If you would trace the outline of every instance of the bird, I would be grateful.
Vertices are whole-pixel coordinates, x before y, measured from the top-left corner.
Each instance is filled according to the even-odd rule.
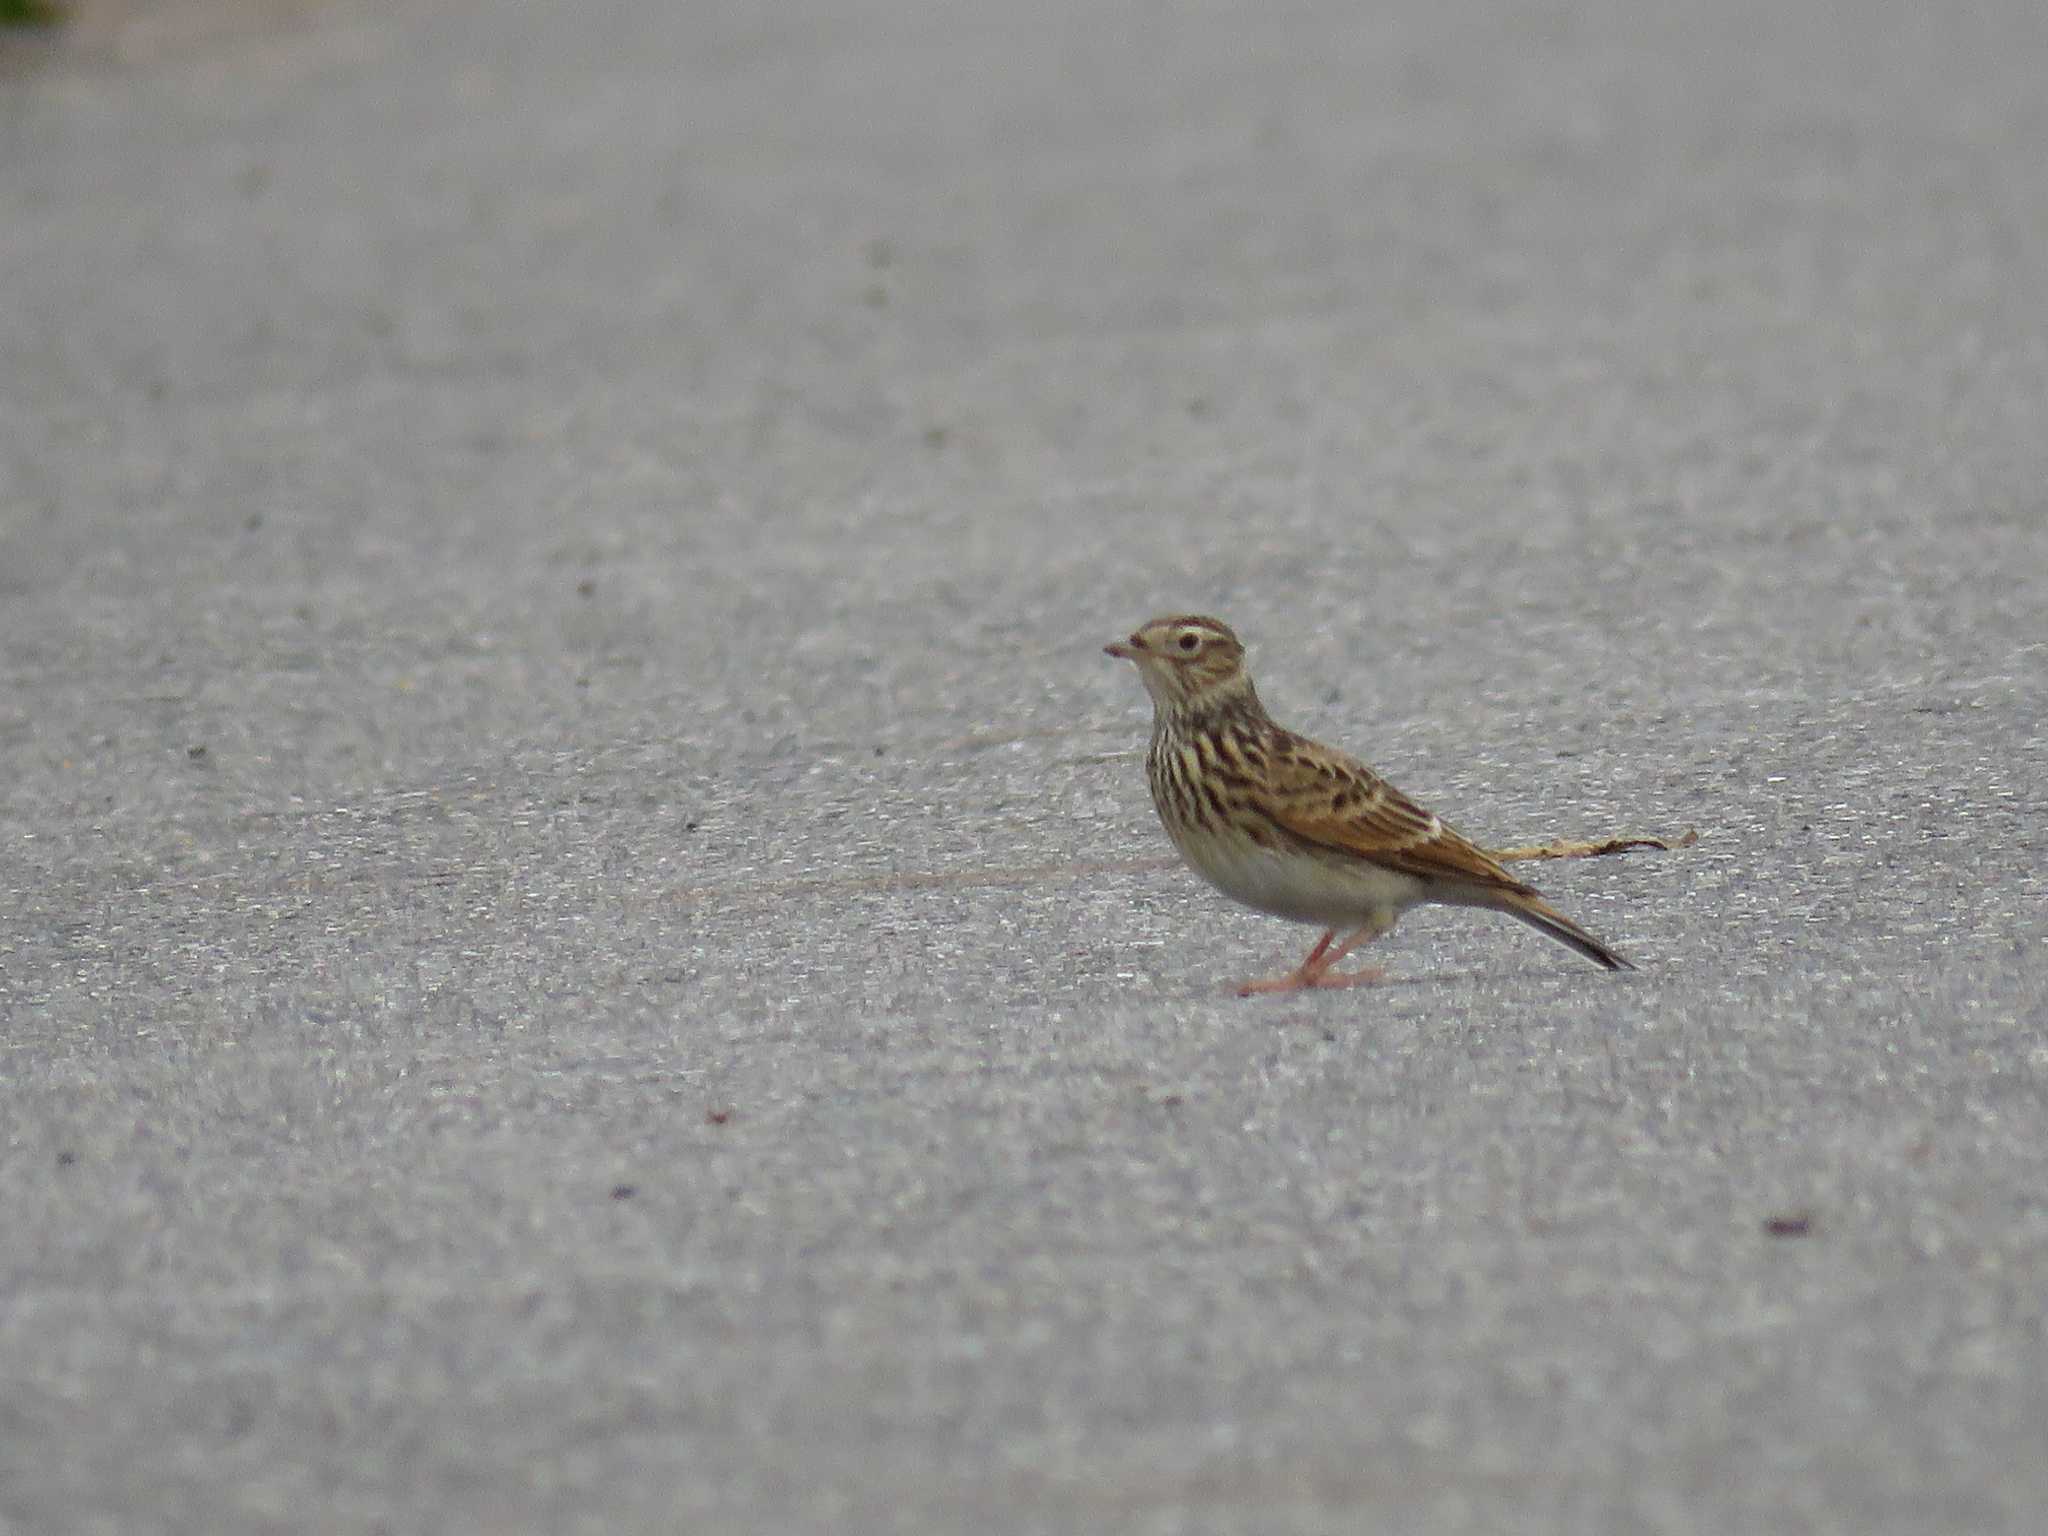
[[[1134,664],[1155,708],[1146,768],[1152,799],[1166,833],[1185,862],[1226,896],[1263,913],[1323,927],[1322,936],[1293,972],[1239,984],[1239,995],[1359,985],[1385,979],[1380,967],[1340,972],[1336,966],[1349,953],[1389,933],[1407,908],[1426,903],[1485,908],[1511,915],[1608,970],[1634,970],[1630,962],[1549,904],[1534,887],[1513,877],[1496,858],[1360,762],[1276,723],[1258,698],[1239,638],[1227,624],[1210,616],[1180,615],[1152,619],[1104,651]]]

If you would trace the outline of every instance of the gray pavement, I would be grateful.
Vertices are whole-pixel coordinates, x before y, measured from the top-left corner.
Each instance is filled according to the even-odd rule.
[[[0,1531],[1996,1532],[2037,1530],[2048,1491],[2048,1035],[2042,826],[2048,823],[2048,16],[2035,1],[1150,6],[185,3],[5,50],[0,127]],[[1418,913],[1383,948],[1394,978],[1374,991],[1241,1003],[1223,984],[1292,961],[1311,934],[1229,908],[1161,856],[1139,764],[1148,709],[1102,642],[1178,607],[1235,621],[1277,714],[1353,749],[1486,840],[1698,827],[1697,848],[1545,868],[1545,889],[1643,969],[1613,978],[1497,917]]]

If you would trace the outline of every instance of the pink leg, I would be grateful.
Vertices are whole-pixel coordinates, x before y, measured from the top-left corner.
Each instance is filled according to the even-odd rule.
[[[1286,992],[1311,988],[1338,988],[1375,982],[1385,978],[1382,968],[1370,967],[1349,973],[1335,973],[1333,967],[1346,954],[1360,945],[1385,934],[1393,925],[1392,921],[1376,921],[1364,925],[1333,946],[1336,930],[1327,931],[1296,970],[1280,977],[1258,979],[1241,984],[1236,990],[1240,997],[1271,992]]]
[[[1319,969],[1318,962],[1330,948],[1336,937],[1336,931],[1332,929],[1325,931],[1299,967],[1300,971],[1307,972]]]
[[[1317,965],[1336,938],[1336,930],[1325,931],[1299,967],[1285,976],[1248,981],[1237,986],[1235,990],[1239,996],[1248,996],[1256,993],[1295,990],[1313,983],[1308,979],[1316,974]]]
[[[1337,962],[1352,950],[1383,936],[1393,928],[1393,921],[1368,923],[1351,934],[1341,943],[1327,953],[1316,973],[1317,985],[1328,987],[1340,987],[1385,979],[1385,970],[1379,967],[1366,967],[1356,972],[1339,975],[1333,971]]]

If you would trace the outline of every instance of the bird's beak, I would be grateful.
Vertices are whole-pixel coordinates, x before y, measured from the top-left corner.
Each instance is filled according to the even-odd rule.
[[[1134,644],[1128,641],[1120,641],[1104,646],[1105,654],[1122,659],[1136,660],[1141,653]]]

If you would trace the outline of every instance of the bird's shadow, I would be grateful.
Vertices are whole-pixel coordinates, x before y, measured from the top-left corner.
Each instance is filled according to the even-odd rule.
[[[1238,991],[1238,983],[1228,982],[1220,989],[1223,995],[1248,1002],[1261,995],[1276,999],[1299,1000],[1310,996],[1343,994],[1366,997],[1378,992],[1398,989],[1415,990],[1459,983],[1474,985],[1489,982],[1529,982],[1566,973],[1531,966],[1509,971],[1474,969],[1451,971],[1431,971],[1414,974],[1391,974],[1376,982],[1341,988],[1304,988],[1284,993],[1244,994]]]

